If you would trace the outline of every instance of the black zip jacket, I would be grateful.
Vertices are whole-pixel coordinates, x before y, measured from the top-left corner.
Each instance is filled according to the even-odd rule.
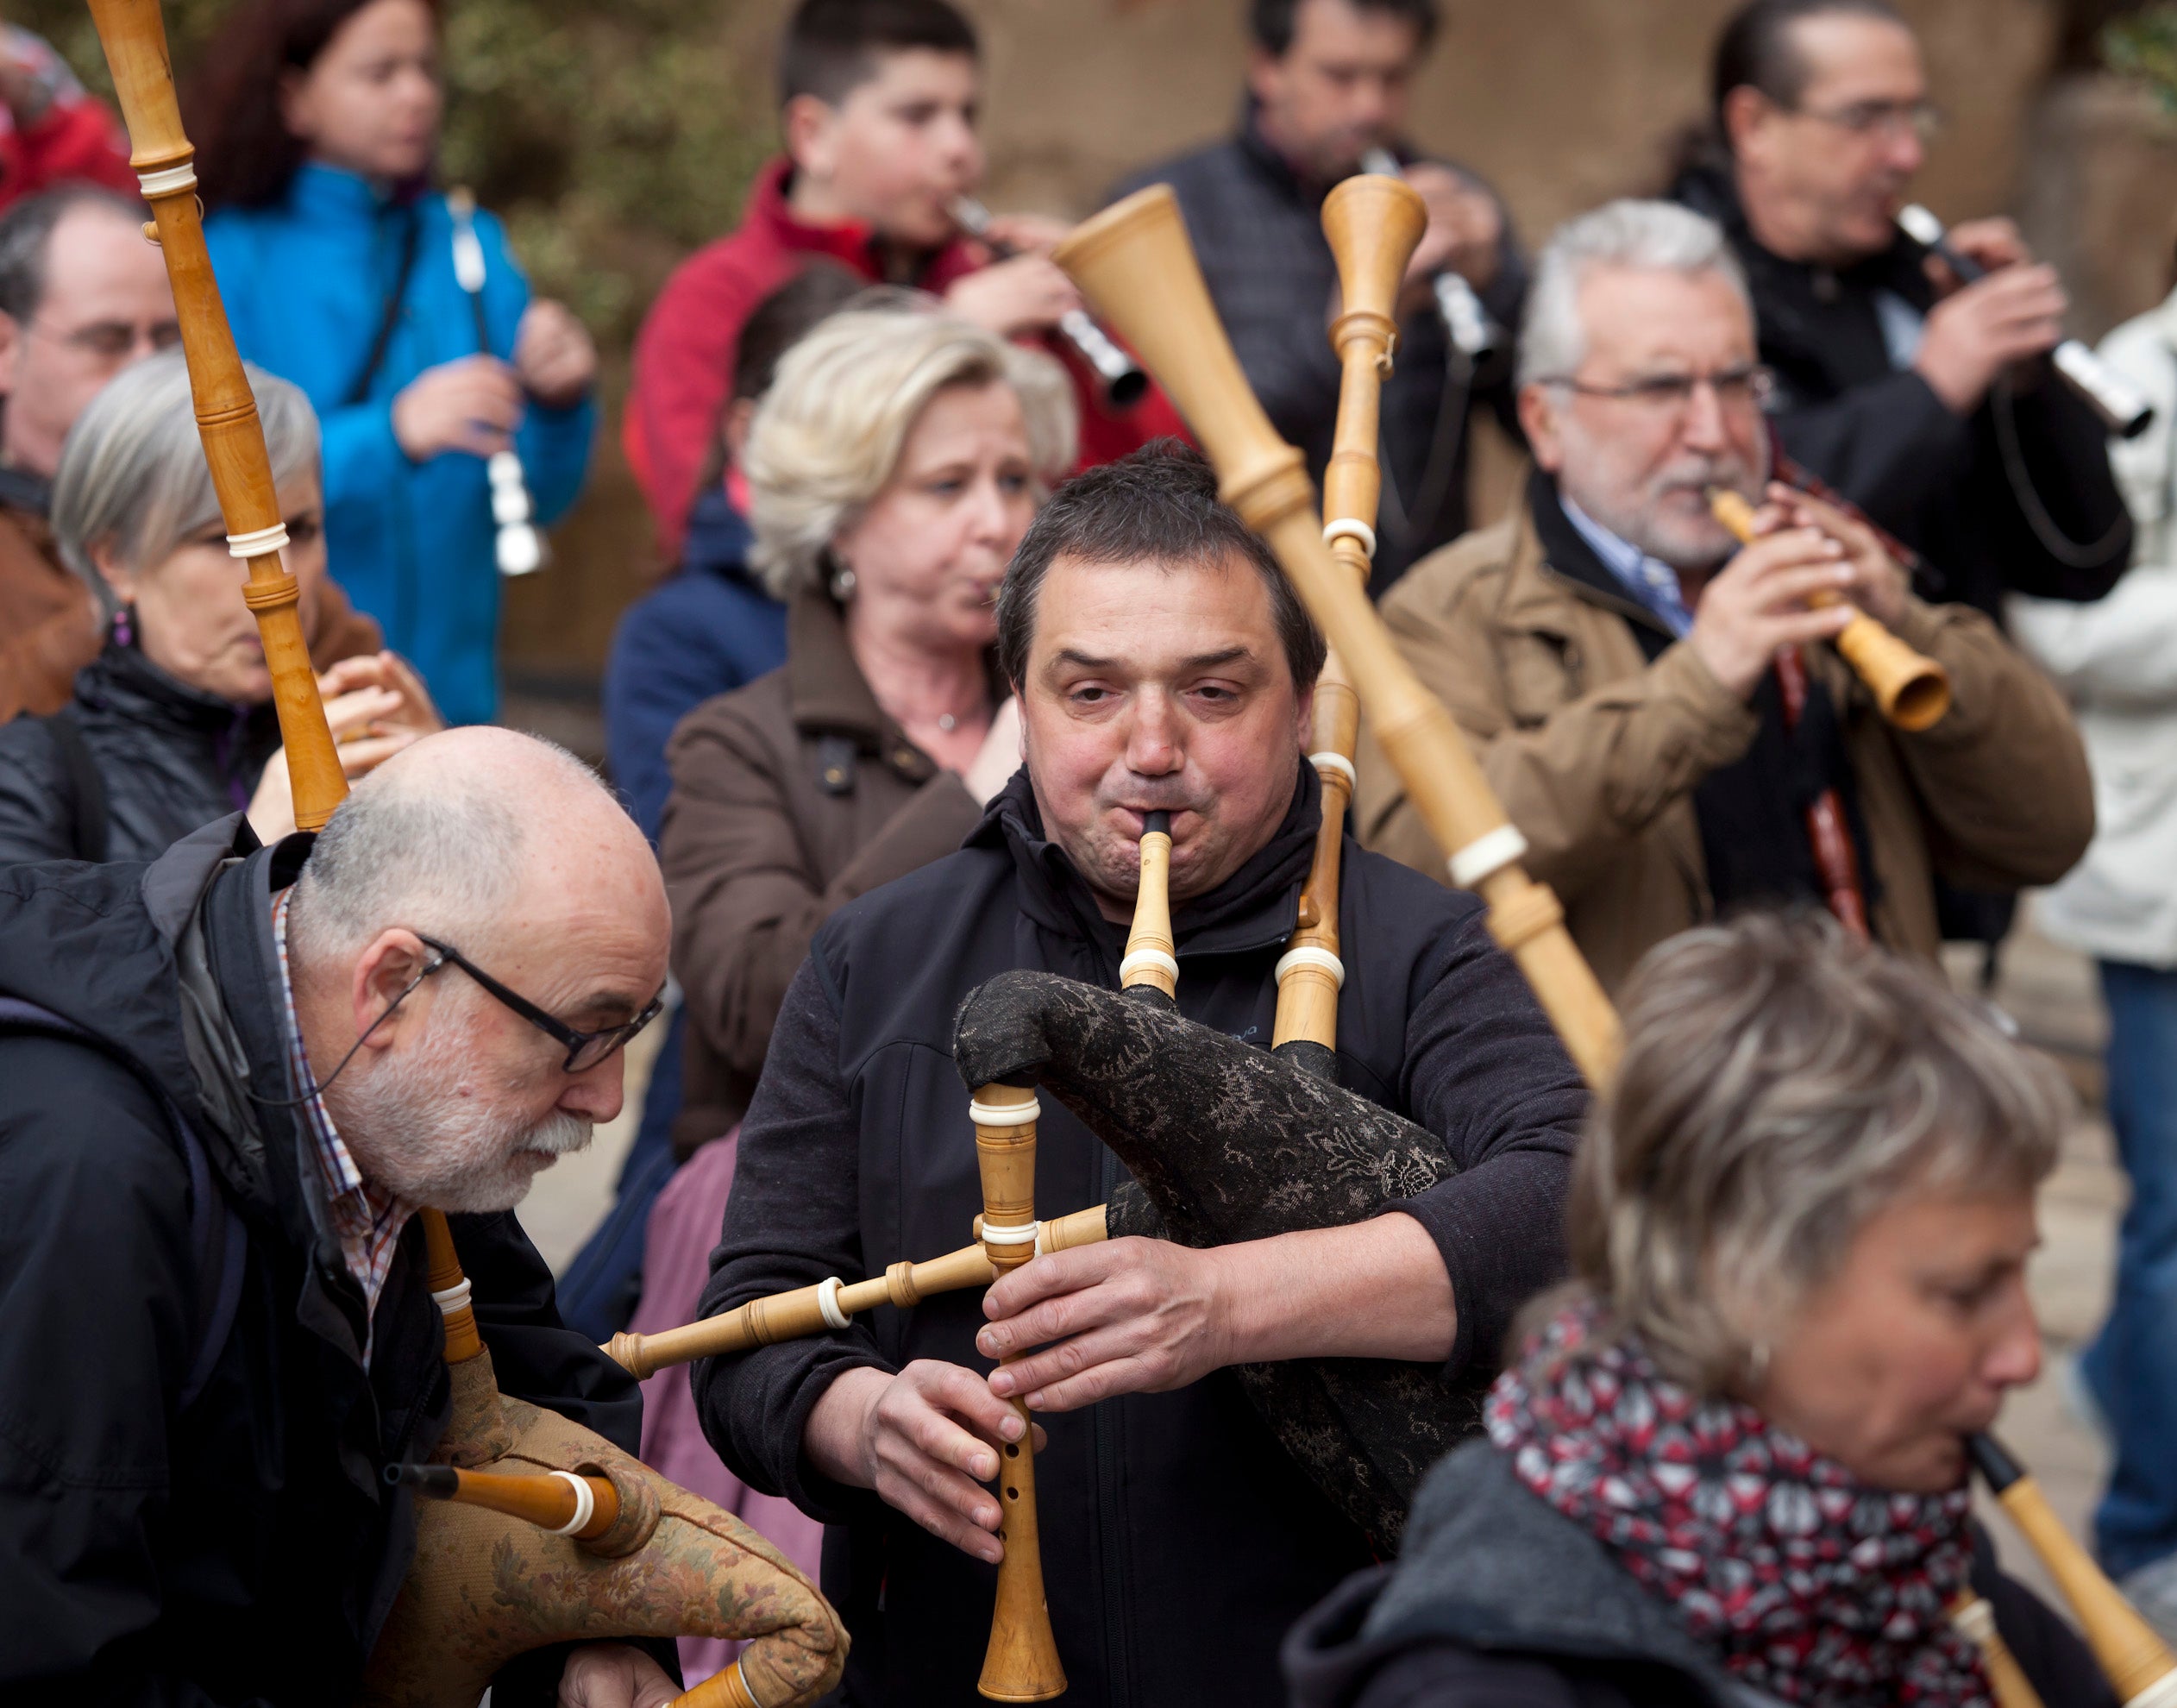
[[[1890,249],[1842,271],[1787,261],[1766,250],[1754,238],[1728,170],[1701,165],[1680,176],[1672,198],[1720,223],[1746,269],[1758,321],[1760,355],[1779,382],[1773,420],[1787,455],[1859,505],[1927,561],[1933,598],[1972,605],[1999,620],[2004,591],[2068,600],[2098,600],[2113,587],[2130,561],[2132,526],[2108,461],[2106,431],[2092,411],[2051,373],[2015,396],[1992,394],[1969,418],[1954,416],[1916,372],[1892,367],[1875,305],[1878,292],[1890,292],[1924,316],[1935,301],[1921,247],[1899,232]],[[2075,549],[2059,556],[2038,538],[2025,507],[2035,502]],[[1999,431],[2012,428],[2029,497],[2007,470]]]
[[[156,864],[30,865],[0,870],[0,991],[51,1009],[96,1034],[165,1090],[192,1126],[247,1240],[240,1302],[207,1384],[186,1409],[177,1399],[203,1337],[188,1169],[157,1099],[129,1065],[82,1043],[0,1032],[0,1700],[173,1708],[348,1702],[413,1550],[411,1498],[380,1487],[386,1462],[423,1456],[444,1428],[449,1400],[439,1314],[428,1296],[418,1223],[407,1228],[378,1306],[371,1365],[362,1365],[363,1301],[328,1223],[321,1173],[295,1117],[269,1100],[292,1097],[269,902],[308,856],[307,836],[260,851],[235,817],[184,840]],[[500,1386],[635,1448],[641,1411],[633,1380],[557,1319],[549,1273],[511,1215],[452,1218]],[[547,1652],[516,1671],[549,1689],[562,1657]]]
[[[1283,437],[1302,449],[1319,489],[1333,447],[1341,368],[1327,332],[1338,281],[1335,262],[1321,227],[1321,205],[1330,185],[1305,183],[1260,133],[1251,103],[1236,133],[1197,151],[1133,173],[1114,192],[1114,198],[1160,181],[1173,188],[1214,302],[1252,388]],[[1468,531],[1467,489],[1473,413],[1485,406],[1515,443],[1523,442],[1514,398],[1510,349],[1495,353],[1470,383],[1450,379],[1445,324],[1433,305],[1401,324],[1396,366],[1381,394],[1381,457],[1384,478],[1370,591],[1378,597],[1415,560]],[[1501,328],[1517,330],[1527,284],[1527,265],[1502,200],[1502,262],[1482,301]],[[1471,171],[1452,166],[1476,189],[1489,190]]]
[[[1417,1495],[1401,1560],[1360,1573],[1301,1622],[1286,1645],[1292,1708],[1754,1708],[1776,1700],[1739,1686],[1666,1602],[1641,1587],[1591,1535],[1516,1482],[1504,1457],[1486,1441],[1473,1441],[1442,1460]],[[2115,1708],[2115,1695],[2075,1632],[2029,1590],[1998,1571],[1985,1535],[1976,1529],[1973,1585],[1994,1607],[1999,1632],[2049,1708]]]
[[[139,650],[109,642],[99,656],[78,673],[74,698],[63,714],[73,719],[102,794],[105,826],[103,848],[83,848],[78,830],[85,801],[48,719],[23,716],[0,726],[0,867],[22,862],[97,857],[116,861],[154,861],[179,838],[246,807],[281,738],[273,704],[241,707],[185,686],[150,662]]]
[[[787,999],[740,1141],[737,1178],[703,1312],[836,1275],[852,1279],[957,1248],[982,1207],[967,1092],[950,1059],[953,1015],[967,993],[1002,970],[1031,968],[1114,989],[1126,929],[1104,921],[1063,851],[1045,838],[1025,771],[995,801],[963,851],[848,904],[824,926]],[[1269,1702],[1277,1696],[1277,1644],[1295,1617],[1370,1555],[1362,1540],[1280,1448],[1227,1372],[1174,1392],[1137,1394],[1051,1418],[1037,1476],[1047,1596],[1073,1703],[1151,1708],[1186,1702]],[[1510,1313],[1563,1269],[1562,1202],[1584,1091],[1518,972],[1487,937],[1477,901],[1346,843],[1338,1064],[1343,1083],[1441,1133],[1465,1171],[1404,1205],[1438,1240],[1459,1305],[1452,1369],[1491,1368]],[[828,1521],[823,1584],[854,1635],[844,1700],[894,1707],[970,1702],[988,1636],[995,1575],[876,1500],[817,1476],[799,1448],[817,1399],[844,1370],[933,1359],[988,1372],[974,1345],[981,1298],[971,1290],[858,1318],[850,1329],[698,1365],[693,1380],[707,1435],[737,1474]],[[1320,816],[1317,782],[1305,765],[1291,809],[1272,839],[1223,887],[1175,908],[1181,1011],[1197,1021],[1268,1046],[1275,1008],[1274,966],[1290,932]],[[1103,1202],[1123,1177],[1115,1159],[1069,1112],[1046,1098],[1038,1137],[1037,1212],[1051,1217]]]

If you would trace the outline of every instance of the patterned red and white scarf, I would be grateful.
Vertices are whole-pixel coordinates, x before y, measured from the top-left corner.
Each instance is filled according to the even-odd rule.
[[[1716,1649],[1735,1678],[1790,1703],[1848,1708],[1897,1703],[1987,1708],[1992,1696],[1976,1648],[1948,1623],[1946,1606],[1967,1579],[1969,1491],[1924,1496],[1875,1490],[1739,1402],[1703,1398],[1663,1376],[1636,1342],[1600,1337],[1592,1306],[1562,1312],[1492,1388],[1485,1408],[1488,1433],[1524,1485],[1597,1537],[1633,1579],[1674,1606],[1697,1639]]]

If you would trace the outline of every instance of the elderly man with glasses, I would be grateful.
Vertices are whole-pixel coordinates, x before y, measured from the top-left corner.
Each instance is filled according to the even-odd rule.
[[[387,1462],[425,1458],[447,1425],[449,1397],[417,1210],[447,1211],[500,1387],[635,1448],[641,1407],[635,1381],[558,1319],[549,1273],[511,1212],[541,1172],[621,1108],[625,1043],[657,1014],[668,947],[662,878],[640,830],[578,760],[527,736],[479,727],[425,738],[360,782],[323,832],[260,849],[238,818],[185,838],[153,865],[23,864],[0,872],[0,1169],[13,1213],[0,1218],[0,1592],[11,1636],[0,1648],[0,1697],[173,1703],[348,1701],[411,1560],[414,1515],[380,1479]],[[567,1656],[545,1653],[501,1675],[499,1701],[549,1700]],[[650,1661],[607,1647],[584,1651],[570,1685],[599,1670],[642,1676],[647,1702],[672,1693]],[[567,1697],[602,1708],[629,1701],[591,1680]]]
[[[1652,945],[1704,919],[1744,907],[1836,906],[1845,869],[1873,936],[1895,949],[1935,955],[1936,877],[1998,889],[2050,882],[2078,859],[2092,830],[2092,794],[2080,740],[2061,697],[1983,615],[1966,606],[1923,603],[1879,533],[1852,514],[1776,483],[1764,400],[1772,392],[1741,270],[1717,225],[1672,204],[1623,201],[1576,219],[1556,234],[1539,261],[1519,351],[1520,411],[1537,464],[1516,514],[1423,561],[1386,597],[1383,610],[1408,658],[1460,721],[1529,850],[1529,870],[1557,889],[1579,945],[1613,987]],[[1946,669],[1954,693],[1948,715],[1917,735],[1894,728],[1830,647],[1855,606]],[[1444,868],[1417,812],[1365,730],[1356,809],[1365,843],[1440,877]],[[1719,487],[1760,501],[1757,539],[1743,548],[1711,513],[1708,494]]]
[[[2064,337],[2065,292],[2052,267],[2036,263],[2008,219],[1977,219],[1953,229],[1952,245],[1989,272],[1979,282],[1963,285],[1896,223],[1939,126],[1917,41],[1890,0],[1750,0],[1726,23],[1715,54],[1710,133],[1677,182],[1672,198],[1721,223],[1744,266],[1760,323],[1762,358],[1777,374],[1773,408],[1783,450],[1926,559],[1942,596],[1998,616],[2004,591],[2072,600],[2099,599],[2125,569],[2132,537],[2098,418],[2050,373],[2046,355]]]

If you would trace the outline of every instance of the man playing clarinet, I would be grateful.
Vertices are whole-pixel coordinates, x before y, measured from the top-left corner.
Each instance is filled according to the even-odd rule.
[[[1301,1611],[1369,1549],[1271,1437],[1227,1366],[1320,1356],[1402,1359],[1452,1372],[1493,1368],[1513,1309],[1562,1270],[1561,1198],[1584,1092],[1515,967],[1490,941],[1477,903],[1347,845],[1339,1077],[1440,1136],[1461,1171],[1360,1224],[1205,1250],[1132,1238],[1039,1256],[989,1290],[942,1294],[824,1334],[699,1365],[694,1382],[707,1433],[736,1473],[827,1520],[824,1584],[852,1630],[849,1697],[894,1705],[970,1701],[988,1636],[1001,1508],[987,1484],[1020,1427],[1008,1401],[1021,1397],[1040,1420],[1036,1475],[1047,1600],[1073,1702],[1138,1704],[1278,1700],[1277,1642]],[[958,1246],[982,1204],[967,1094],[950,1063],[952,1018],[966,995],[1001,971],[1030,968],[1114,988],[1133,907],[1145,817],[1168,813],[1178,1009],[1200,1024],[1268,1045],[1277,962],[1292,930],[1320,820],[1320,783],[1302,757],[1323,644],[1266,549],[1216,498],[1214,476],[1193,453],[1166,445],[1082,475],[1053,498],[1016,554],[1000,599],[1000,660],[1023,706],[1025,763],[961,851],[834,914],[789,991],[740,1141],[738,1174],[703,1313],[836,1275],[852,1279]],[[1036,1177],[1037,1214],[1050,1218],[1105,1202],[1123,1177],[1114,1157],[1063,1108],[1045,1101]]]
[[[1177,196],[1208,287],[1252,386],[1283,438],[1307,452],[1310,475],[1321,483],[1333,446],[1340,370],[1323,330],[1336,310],[1337,270],[1321,223],[1326,192],[1356,172],[1398,170],[1427,202],[1430,222],[1412,261],[1401,300],[1398,363],[1382,391],[1381,458],[1384,475],[1371,589],[1379,594],[1415,559],[1465,531],[1472,418],[1484,406],[1515,435],[1508,329],[1516,326],[1527,270],[1503,201],[1469,170],[1411,154],[1402,141],[1413,81],[1441,23],[1438,0],[1249,0],[1247,91],[1238,129],[1218,142],[1132,174],[1120,192],[1165,181]],[[1491,348],[1465,349],[1452,336],[1452,320],[1493,336]],[[1463,293],[1466,320],[1432,284],[1440,277]]]
[[[1568,223],[1541,253],[1520,349],[1521,409],[1537,463],[1519,511],[1420,564],[1384,601],[1383,613],[1417,675],[1452,707],[1528,849],[1528,871],[1557,890],[1575,939],[1609,989],[1656,943],[1706,919],[1747,907],[1823,906],[1891,948],[1934,958],[1937,876],[1995,890],[2054,881],[2082,854],[2092,826],[2092,792],[2080,738],[2060,694],[1979,611],[1922,601],[1875,531],[1843,511],[1766,482],[1771,466],[1754,321],[1741,269],[1717,225],[1671,203],[1622,201]],[[1952,703],[1938,722],[1913,733],[1886,722],[1870,693],[1829,645],[1858,607],[1948,674]],[[1426,871],[1443,870],[1415,806],[1364,728],[1355,813],[1364,841]],[[1769,500],[1745,549],[1710,511],[1717,488]]]

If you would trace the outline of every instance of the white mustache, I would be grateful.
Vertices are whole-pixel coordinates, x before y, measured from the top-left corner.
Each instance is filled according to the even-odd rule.
[[[593,1123],[587,1119],[560,1110],[529,1130],[516,1146],[518,1150],[545,1153],[556,1157],[587,1148],[593,1136]]]

